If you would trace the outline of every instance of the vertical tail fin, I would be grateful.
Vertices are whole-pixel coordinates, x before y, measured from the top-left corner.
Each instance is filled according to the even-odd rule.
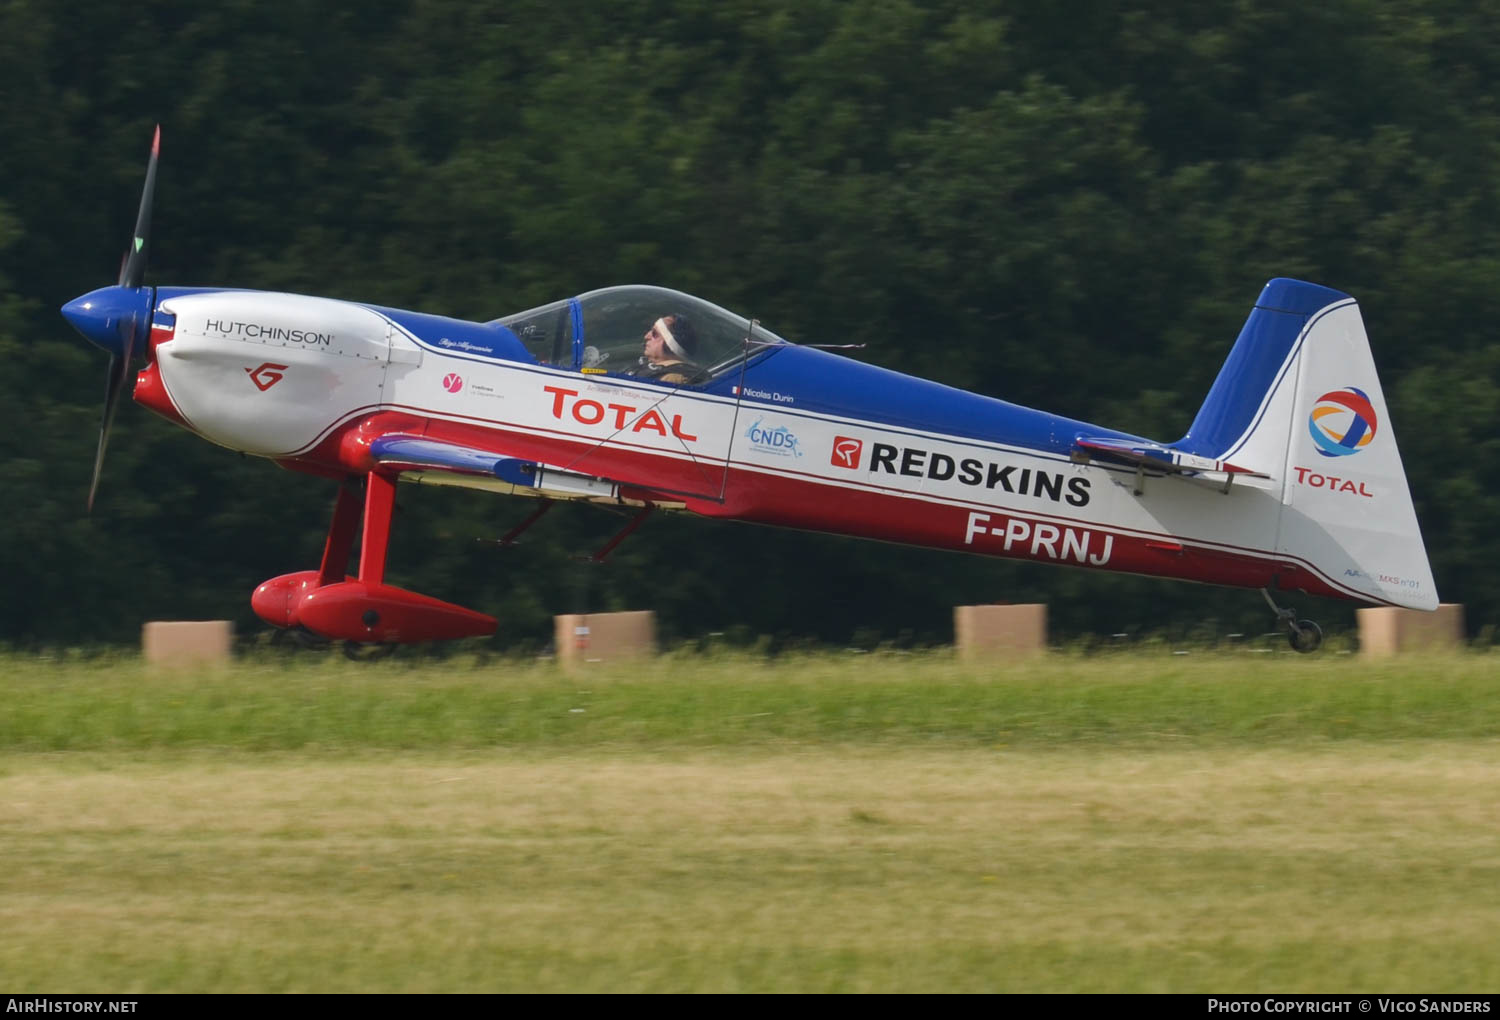
[[[1438,598],[1390,419],[1359,310],[1353,298],[1334,290],[1293,280],[1277,279],[1268,282],[1188,434],[1173,447],[1184,452],[1236,463],[1271,475],[1272,492],[1280,499],[1276,554],[1299,569],[1311,570],[1326,585],[1357,600],[1428,610],[1437,608]]]

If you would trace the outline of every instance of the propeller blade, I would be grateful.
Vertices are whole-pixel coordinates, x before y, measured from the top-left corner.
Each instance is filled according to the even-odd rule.
[[[149,234],[160,145],[160,124],[155,129],[149,163],[140,206],[131,245],[119,278],[119,285],[134,288],[139,287],[144,276],[149,245]]]
[[[135,338],[135,321],[132,317],[129,325],[124,328],[122,337],[122,352],[119,356],[112,353],[107,378],[104,410],[101,425],[101,431],[86,509],[91,512],[99,484],[105,452],[114,415],[127,380],[130,375],[130,364]]]
[[[143,340],[151,322],[155,289],[142,286],[149,246],[149,235],[160,146],[160,124],[154,132],[151,154],[132,242],[122,261],[118,285],[98,289],[68,302],[61,309],[63,316],[85,337],[110,354],[103,415],[87,504],[91,512],[98,490],[104,459],[115,412],[131,374],[131,360],[138,341]]]
[[[100,435],[86,509],[91,513],[99,485],[104,457],[114,416],[125,381],[129,374],[129,358],[128,354],[124,357],[111,355],[106,388],[105,402]]]

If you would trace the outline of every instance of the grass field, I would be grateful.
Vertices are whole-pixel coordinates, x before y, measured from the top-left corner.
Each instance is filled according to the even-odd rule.
[[[1063,655],[1005,669],[968,667],[938,653],[763,659],[683,656],[572,675],[532,662],[415,664],[257,659],[219,671],[150,673],[137,661],[0,660],[0,987],[15,991],[1492,991],[1500,982],[1500,670],[1493,654],[1368,664],[1347,656]]]

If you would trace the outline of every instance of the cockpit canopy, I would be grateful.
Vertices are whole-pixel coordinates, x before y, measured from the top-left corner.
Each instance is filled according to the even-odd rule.
[[[629,372],[644,363],[644,337],[658,320],[672,315],[690,325],[675,331],[685,350],[685,359],[700,370],[694,381],[701,384],[738,365],[745,358],[787,341],[744,318],[692,295],[653,286],[630,285],[602,289],[495,320],[493,324],[510,329],[538,363],[593,373],[621,374]]]

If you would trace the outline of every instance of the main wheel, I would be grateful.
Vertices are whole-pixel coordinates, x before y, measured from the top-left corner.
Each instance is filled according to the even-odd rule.
[[[289,648],[322,651],[329,647],[330,640],[300,627],[278,628],[271,633],[270,643],[273,648]]]
[[[346,657],[354,661],[368,662],[381,660],[391,655],[398,646],[394,643],[366,643],[347,641],[343,645],[343,650]]]
[[[1299,653],[1310,653],[1319,649],[1323,641],[1323,634],[1318,624],[1310,620],[1301,620],[1292,625],[1288,635],[1290,646]]]

